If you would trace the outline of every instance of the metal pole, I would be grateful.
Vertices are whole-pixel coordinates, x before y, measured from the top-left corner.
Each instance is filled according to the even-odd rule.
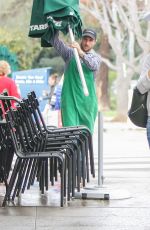
[[[101,112],[99,110],[98,115],[98,185],[100,188],[103,184],[103,116]]]
[[[75,198],[86,199],[98,199],[109,200],[109,194],[107,190],[103,190],[103,155],[103,117],[101,112],[98,112],[98,185],[94,186],[88,188],[88,187],[83,188],[80,192],[76,192],[75,194]]]

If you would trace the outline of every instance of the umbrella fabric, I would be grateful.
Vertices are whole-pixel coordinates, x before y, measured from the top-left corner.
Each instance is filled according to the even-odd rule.
[[[39,38],[40,37],[45,33],[48,26],[47,22],[46,21],[46,16],[45,18],[43,11],[44,13],[44,0],[34,0],[33,3],[32,9],[30,22],[29,35],[31,37]]]
[[[74,10],[78,12],[79,10],[79,0],[43,0],[45,1],[44,8],[44,13],[53,12],[53,13],[62,9],[66,7],[68,7],[72,6]]]
[[[29,36],[32,37],[41,37],[41,42],[42,46],[51,46],[49,42],[50,38],[55,34],[56,30],[59,30],[66,34],[68,33],[68,24],[71,27],[76,37],[80,38],[82,34],[82,22],[79,15],[78,11],[79,11],[78,7],[79,1],[77,0],[50,0],[52,1],[46,0],[34,0],[32,10],[32,14],[30,23],[30,27]]]

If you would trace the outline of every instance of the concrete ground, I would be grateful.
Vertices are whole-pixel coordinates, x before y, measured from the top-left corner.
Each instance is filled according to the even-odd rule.
[[[75,230],[79,229],[106,230],[150,230],[150,153],[147,142],[145,129],[138,129],[128,122],[127,124],[118,123],[104,122],[103,143],[103,151],[104,159],[103,170],[104,182],[102,187],[97,191],[103,193],[109,193],[110,197],[110,200],[99,200],[95,199],[89,200],[76,199],[72,200],[62,208],[59,207],[59,185],[55,187],[52,191],[42,196],[38,192],[35,185],[33,189],[26,191],[16,203],[17,205],[4,208],[0,208],[0,229],[23,230],[56,230]],[[97,133],[97,123],[96,123],[94,135],[95,163],[96,163],[96,178],[91,180],[90,185],[92,188],[96,188],[98,184],[97,173],[97,160],[98,162],[97,151],[98,140]],[[4,189],[3,185],[0,185],[0,195],[2,199]],[[53,193],[53,199],[50,198],[49,193]]]

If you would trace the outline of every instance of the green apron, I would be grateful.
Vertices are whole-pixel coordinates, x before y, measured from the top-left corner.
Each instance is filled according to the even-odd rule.
[[[97,114],[97,100],[95,88],[94,77],[93,71],[91,71],[83,62],[82,65],[84,75],[88,89],[89,93],[89,97],[84,95],[82,85],[78,71],[76,63],[74,56],[70,61],[68,67],[65,72],[64,77],[64,81],[62,91],[61,100],[62,120],[63,126],[71,126],[84,125],[88,127],[91,131],[93,133],[95,119]]]

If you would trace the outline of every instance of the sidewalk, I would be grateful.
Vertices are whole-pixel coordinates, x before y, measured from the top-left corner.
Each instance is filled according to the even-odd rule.
[[[59,194],[56,189],[56,195],[53,200],[49,200],[48,196],[43,196],[42,198],[35,192],[26,194],[26,199],[20,200],[21,207],[9,207],[0,209],[0,229],[23,230],[60,230],[75,230],[79,229],[88,230],[88,229],[97,230],[150,230],[150,178],[150,153],[146,138],[146,134],[144,129],[138,129],[128,124],[104,122],[103,144],[104,146],[104,184],[102,189],[107,190],[111,195],[109,201],[99,200],[85,200],[77,199],[70,201],[70,203],[62,208],[59,207]],[[95,160],[97,169],[97,147],[98,143],[97,136],[97,123],[95,127],[94,138]],[[91,180],[91,184],[97,185],[97,170],[96,172],[96,178]]]

